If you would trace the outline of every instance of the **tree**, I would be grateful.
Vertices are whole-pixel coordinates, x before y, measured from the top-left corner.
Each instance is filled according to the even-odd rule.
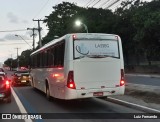
[[[149,3],[145,4],[137,9],[136,9],[132,19],[132,22],[137,31],[134,37],[134,40],[137,41],[143,50],[143,52],[146,57],[148,61],[149,65],[151,65],[151,60],[154,60],[158,58],[156,57],[160,57],[160,37],[160,1],[156,0]]]
[[[30,50],[26,50],[22,52],[21,55],[20,57],[19,55],[19,62],[20,66],[23,66],[28,67],[30,64],[30,55],[32,51]]]
[[[53,7],[54,11],[48,16],[46,16],[46,18],[44,22],[46,22],[49,29],[49,31],[46,37],[44,38],[43,39],[43,44],[44,44],[50,41],[56,37],[54,36],[59,36],[59,37],[66,34],[68,32],[70,32],[71,23],[68,22],[70,18],[76,14],[77,12],[77,6],[74,4],[68,2],[64,2],[62,3],[57,5]]]

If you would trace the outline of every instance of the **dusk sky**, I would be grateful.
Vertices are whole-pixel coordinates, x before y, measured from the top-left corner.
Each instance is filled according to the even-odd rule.
[[[21,54],[21,52],[27,49],[31,49],[32,43],[32,37],[30,36],[32,32],[28,30],[25,29],[30,28],[37,28],[38,24],[38,23],[31,20],[36,19],[43,19],[53,11],[52,7],[58,4],[58,3],[62,3],[63,0],[1,0],[0,7],[1,8],[0,15],[1,19],[0,20],[0,62],[4,62],[7,59],[12,57],[14,60],[17,56],[17,52],[16,48],[19,48],[18,53]],[[89,7],[101,7],[105,8],[112,0],[65,0],[65,3],[66,2],[77,3],[78,6],[88,7],[86,6],[89,5]],[[41,26],[43,29],[41,33],[43,38],[47,33],[47,28],[45,24],[41,22]],[[21,37],[16,37],[15,34],[20,35],[25,41],[20,38]],[[38,41],[38,34],[36,37],[36,44]],[[29,45],[25,43],[26,40],[30,45],[29,47]],[[22,30],[20,31],[15,31],[17,30]],[[150,1],[152,0],[147,0]],[[117,6],[116,4],[115,7]]]

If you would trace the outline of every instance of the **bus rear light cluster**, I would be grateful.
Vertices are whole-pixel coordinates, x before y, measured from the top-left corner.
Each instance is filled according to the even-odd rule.
[[[75,82],[74,83],[74,78],[73,71],[69,71],[68,76],[67,83],[67,87],[72,89],[76,89]]]
[[[124,74],[124,69],[121,69],[121,73],[120,86],[121,86],[125,85]]]

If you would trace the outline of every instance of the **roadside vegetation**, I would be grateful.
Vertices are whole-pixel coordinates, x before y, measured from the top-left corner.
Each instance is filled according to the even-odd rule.
[[[122,6],[113,12],[113,11],[107,9],[97,8],[86,8],[80,7],[73,3],[66,2],[53,6],[53,10],[50,15],[46,16],[44,23],[46,23],[49,29],[48,34],[44,37],[42,41],[43,45],[58,37],[60,37],[68,33],[77,33],[75,32],[85,33],[86,31],[83,26],[79,27],[75,27],[75,21],[78,19],[87,25],[89,33],[109,33],[118,34],[122,38],[124,58],[125,64],[127,71],[135,71],[135,67],[140,66],[143,71],[147,70],[142,67],[147,65],[149,69],[153,69],[154,65],[157,68],[158,65],[160,68],[160,0],[154,0],[148,3],[146,2],[140,2],[140,0],[129,0],[126,2],[122,2]],[[25,50],[19,57],[20,61],[20,66],[29,66],[29,55],[32,51]],[[12,67],[16,67],[17,59],[13,60],[14,59],[7,59],[5,62],[6,65],[11,66],[12,61]],[[153,70],[156,74],[157,71]],[[160,74],[160,69],[159,72]]]

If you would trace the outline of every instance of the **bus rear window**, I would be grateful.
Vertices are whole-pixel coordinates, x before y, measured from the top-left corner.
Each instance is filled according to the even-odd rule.
[[[105,57],[103,58],[107,57],[120,58],[119,53],[118,41],[116,40],[74,40],[74,59],[86,57],[97,58],[97,57],[101,58]]]

